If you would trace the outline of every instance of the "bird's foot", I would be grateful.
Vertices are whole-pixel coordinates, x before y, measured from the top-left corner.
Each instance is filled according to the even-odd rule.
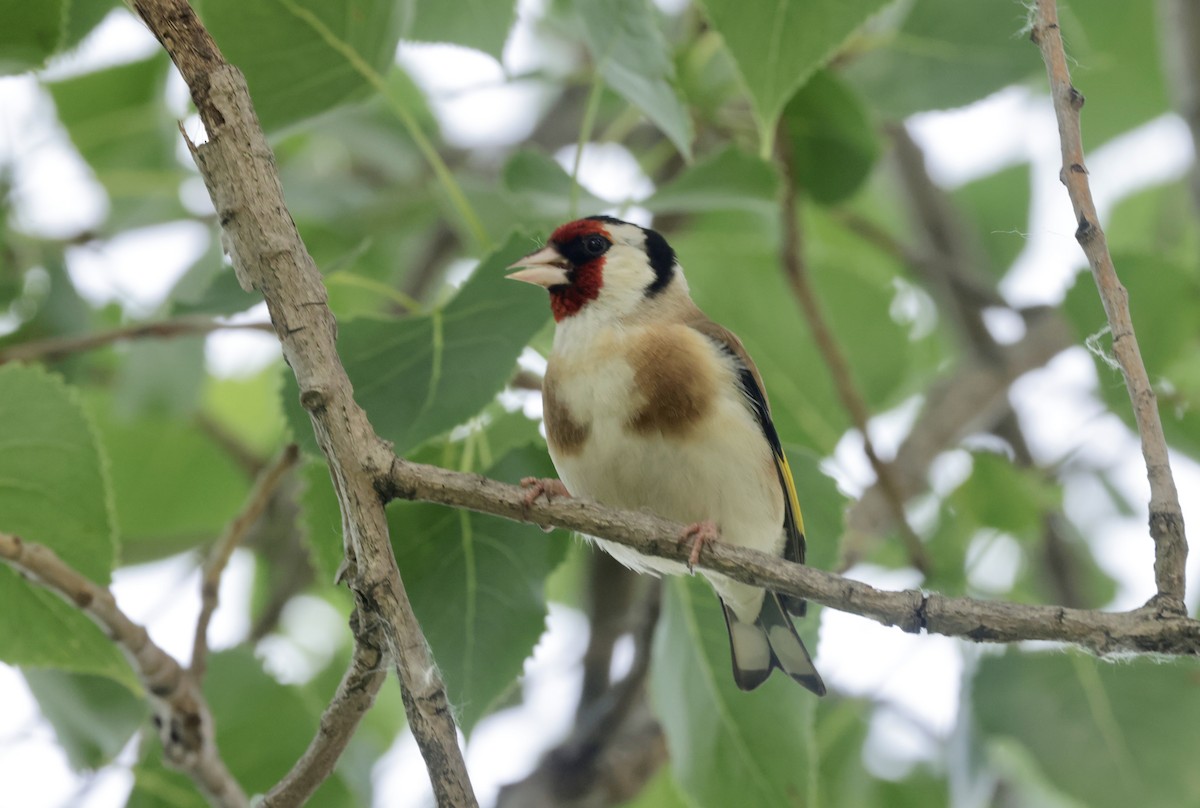
[[[525,477],[520,482],[521,487],[526,491],[523,500],[525,506],[530,507],[540,497],[544,497],[548,503],[557,497],[566,498],[572,497],[564,484],[559,479],[530,477]]]
[[[689,524],[682,532],[680,536],[680,542],[692,541],[692,547],[687,564],[689,572],[694,572],[694,567],[699,561],[702,550],[705,544],[718,540],[720,535],[719,530],[715,523],[710,520]]]
[[[528,511],[538,498],[544,497],[547,503],[551,502],[556,498],[570,498],[571,494],[560,480],[549,478],[525,477],[520,482],[521,487],[526,490],[523,500],[525,516],[528,517]],[[554,529],[550,526],[542,525],[543,530],[549,532]]]

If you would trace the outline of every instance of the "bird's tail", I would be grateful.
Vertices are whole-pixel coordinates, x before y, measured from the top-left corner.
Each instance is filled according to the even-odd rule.
[[[741,690],[753,690],[765,681],[773,669],[778,668],[818,696],[826,694],[825,686],[792,622],[782,606],[777,594],[766,590],[759,616],[753,624],[740,621],[732,610],[722,602],[729,634],[734,678]]]

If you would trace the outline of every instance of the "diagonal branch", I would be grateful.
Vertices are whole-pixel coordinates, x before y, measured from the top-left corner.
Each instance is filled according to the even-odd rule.
[[[195,630],[190,670],[197,683],[203,682],[208,649],[207,634],[208,626],[219,602],[219,588],[221,577],[234,551],[264,511],[279,485],[298,460],[300,451],[295,443],[288,445],[275,461],[260,475],[252,489],[242,510],[229,524],[215,543],[203,568],[201,588],[202,603]]]
[[[1121,368],[1137,424],[1150,487],[1149,520],[1150,533],[1155,542],[1155,571],[1157,598],[1183,613],[1187,546],[1183,516],[1169,462],[1167,447],[1156,399],[1138,347],[1128,303],[1128,294],[1117,276],[1096,211],[1085,166],[1080,127],[1080,111],[1085,99],[1071,83],[1059,25],[1055,0],[1038,0],[1031,37],[1040,49],[1047,71],[1059,132],[1063,162],[1060,179],[1066,185],[1078,223],[1076,238],[1086,255],[1104,307],[1112,337],[1113,352]]]
[[[286,359],[301,389],[300,402],[309,413],[317,441],[328,463],[343,519],[347,579],[365,620],[378,620],[383,624],[384,647],[398,674],[410,728],[424,758],[439,806],[476,806],[442,678],[433,661],[396,566],[382,500],[375,488],[375,480],[391,466],[391,447],[378,437],[353,397],[353,388],[335,349],[336,326],[319,270],[302,242],[287,207],[271,149],[258,122],[243,75],[226,60],[186,0],[133,0],[132,6],[167,51],[188,86],[209,140],[200,146],[188,144],[210,194],[240,284],[262,292]]]
[[[0,364],[14,361],[53,360],[71,354],[93,350],[123,341],[148,338],[168,338],[206,334],[220,330],[251,330],[275,333],[270,323],[223,323],[208,317],[182,317],[176,319],[157,322],[140,323],[104,331],[75,336],[57,337],[17,344],[0,351]]]
[[[258,804],[258,808],[280,808],[303,805],[332,772],[363,717],[373,704],[376,696],[386,678],[386,655],[379,643],[379,625],[364,620],[360,611],[356,610],[351,617],[351,628],[356,640],[352,660],[338,687],[334,697],[322,715],[316,735],[303,755],[284,778],[269,791]]]
[[[807,599],[913,633],[923,631],[982,642],[1013,642],[1036,639],[1075,644],[1099,654],[1126,652],[1200,656],[1200,621],[1184,617],[1171,609],[1148,606],[1133,611],[1118,613],[952,597],[912,590],[886,592],[846,577],[785,561],[772,555],[719,542],[706,544],[698,566],[728,575],[732,579]],[[682,526],[648,513],[620,511],[581,499],[558,499],[526,505],[524,489],[471,474],[460,473],[394,458],[392,468],[379,482],[380,491],[390,497],[432,502],[474,510],[531,524],[556,526],[626,545],[644,554],[686,563],[691,549],[678,541]]]
[[[244,808],[249,805],[246,796],[219,756],[212,717],[197,681],[170,656],[150,639],[145,628],[129,619],[117,605],[110,591],[91,581],[69,566],[47,547],[27,542],[13,535],[0,533],[0,557],[21,573],[57,594],[82,611],[106,632],[126,656],[142,684],[152,705],[166,760],[191,778],[212,804],[221,808]]]
[[[838,397],[863,439],[863,450],[875,474],[878,485],[891,509],[910,561],[919,572],[928,574],[931,564],[926,548],[908,521],[904,501],[892,467],[880,458],[868,429],[869,410],[854,380],[852,371],[826,317],[810,278],[802,246],[797,196],[789,149],[780,148],[783,171],[782,229],[781,263],[790,286],[803,311],[814,340],[832,378]]]

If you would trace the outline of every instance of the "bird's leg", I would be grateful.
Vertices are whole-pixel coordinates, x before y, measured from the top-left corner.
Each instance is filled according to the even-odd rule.
[[[704,545],[719,539],[720,534],[717,526],[712,520],[706,520],[688,525],[682,532],[680,536],[680,542],[693,541],[691,552],[689,556],[688,565],[689,572],[693,572],[695,566],[698,562]]]

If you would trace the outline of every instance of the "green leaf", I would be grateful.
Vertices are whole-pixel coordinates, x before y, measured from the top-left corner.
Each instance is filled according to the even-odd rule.
[[[776,216],[779,180],[771,164],[732,146],[688,167],[641,204],[655,214],[672,213],[692,213],[708,211],[741,210],[767,216]]]
[[[0,530],[49,547],[68,565],[98,585],[107,586],[117,553],[107,466],[94,430],[75,393],[57,378],[38,368],[9,365],[0,367]],[[58,668],[113,677],[136,692],[137,680],[114,644],[87,617],[54,594],[21,578],[9,565],[0,565],[0,659],[10,664]]]
[[[119,418],[132,419],[143,413],[157,413],[173,416],[188,416],[196,410],[205,374],[205,336],[187,336],[166,340],[141,340],[133,342],[126,347],[114,381],[114,410]]]
[[[529,222],[544,221],[559,223],[568,218],[572,209],[571,196],[572,181],[570,175],[552,158],[540,152],[529,150],[522,150],[513,155],[505,165],[503,172],[504,186],[516,199],[518,209],[529,216]],[[600,210],[610,206],[581,187],[578,191],[578,208],[582,210]]]
[[[66,26],[62,45],[63,49],[69,49],[75,47],[103,21],[109,13],[119,5],[119,0],[69,0],[66,16]]]
[[[756,691],[744,693],[736,687],[731,673],[727,632],[719,601],[706,582],[696,578],[673,578],[666,583],[662,617],[656,635],[650,687],[655,710],[663,725],[676,778],[692,802],[701,808],[738,805],[752,808],[790,805],[807,795],[809,754],[804,728],[813,718],[817,698],[778,672]],[[804,623],[815,629],[815,614]]]
[[[516,3],[512,0],[468,0],[452,3],[435,0],[416,0],[412,25],[405,36],[408,40],[448,43],[478,49],[500,60],[507,37],[515,16]]]
[[[694,132],[689,112],[676,91],[674,68],[669,47],[659,28],[648,0],[578,0],[575,4],[583,37],[598,71],[605,84],[636,107],[672,141],[685,158],[690,159]]]
[[[40,0],[36,2],[26,2],[22,0],[0,0],[0,19],[5,23],[0,28],[0,75],[19,73],[42,67],[48,58],[62,45],[67,9],[67,0]]]
[[[367,95],[372,86],[362,70],[387,75],[409,12],[408,3],[397,0],[263,0],[255,3],[242,0],[205,0],[200,10],[203,20],[228,59],[244,72],[261,123],[270,132]]]
[[[1200,320],[1200,280],[1192,269],[1152,253],[1122,253],[1112,256],[1116,270],[1128,293],[1129,305],[1141,355],[1151,381],[1159,395],[1159,409],[1168,443],[1200,458],[1200,338],[1193,324]],[[1107,322],[1091,273],[1083,272],[1078,276],[1062,307],[1074,326],[1081,342],[1107,328]],[[1134,425],[1132,409],[1121,373],[1110,366],[1107,360],[1112,358],[1111,336],[1106,332],[1094,342],[1095,349],[1104,355],[1096,357],[1101,398],[1130,425]]]
[[[1200,772],[1193,765],[1193,751],[1200,742],[1200,711],[1194,665],[1188,662],[1139,659],[1114,665],[1077,653],[1023,653],[1010,650],[1006,655],[983,657],[970,692],[978,730],[990,744],[1007,738],[1020,743],[1046,780],[1084,805],[1099,808],[1134,805],[1156,808],[1189,804],[1200,790]]]
[[[111,459],[112,482],[118,522],[123,540],[122,562],[136,563],[164,557],[213,539],[241,507],[251,482],[233,459],[195,424],[161,415],[146,414],[134,421],[116,417],[110,400],[96,397],[91,408]]]
[[[855,92],[831,71],[817,71],[792,99],[784,110],[783,119],[797,183],[801,189],[819,203],[834,204],[852,195],[866,179],[879,153],[879,144],[865,108]]]
[[[232,775],[249,794],[264,793],[288,772],[304,751],[316,732],[323,703],[306,697],[298,688],[284,686],[267,674],[249,649],[241,648],[210,655],[204,690],[215,719],[218,748]],[[161,760],[161,745],[149,742],[145,745],[146,757],[135,766],[135,783],[126,808],[201,808],[208,804],[187,777],[164,767]],[[339,767],[305,805],[317,808],[340,808],[361,804],[354,796]]]
[[[950,497],[951,503],[976,520],[976,525],[985,525],[1031,540],[1040,536],[1045,512],[1061,508],[1061,492],[1050,484],[1042,471],[1016,468],[1007,458],[992,453],[978,452],[973,454],[973,467],[971,476]]]
[[[37,700],[43,717],[51,724],[72,768],[78,771],[96,769],[112,761],[147,718],[150,710],[144,699],[136,696],[125,687],[106,677],[68,673],[60,670],[24,669],[23,674],[32,693]]]
[[[1065,4],[1059,15],[1073,85],[1087,98],[1081,116],[1081,128],[1086,152],[1117,135],[1170,110],[1171,106],[1164,77],[1162,49],[1159,44],[1160,23],[1153,4],[1130,3],[1119,0],[1095,0],[1076,9]],[[1044,72],[1038,86],[1045,88]]]
[[[1024,34],[1027,12],[1019,2],[962,3],[957,0],[916,0],[894,30],[880,41],[880,46],[854,59],[845,70],[846,77],[859,87],[882,113],[899,118],[921,110],[959,107],[978,100],[1008,85],[1045,74],[1035,48]]]
[[[563,536],[548,538],[535,528],[503,519],[429,504],[396,502],[388,508],[392,541],[403,580],[447,686],[449,698],[466,733],[511,688],[543,630],[546,611],[544,580],[562,559],[568,546]],[[512,451],[485,474],[513,484],[525,475],[553,476],[544,447],[533,446]]]
[[[180,136],[173,116],[169,115],[162,99],[170,60],[163,53],[150,58],[47,84],[62,122],[76,147],[106,190],[112,206],[106,227],[120,229],[186,217],[186,213],[179,200],[178,187],[187,175],[174,153]]]
[[[722,36],[737,65],[754,110],[764,154],[769,154],[776,124],[784,107],[795,92],[815,71],[829,61],[846,38],[885,4],[887,0],[810,0],[806,3],[768,2],[761,0],[748,4],[739,0],[703,0],[702,4],[712,25]]]
[[[516,360],[526,344],[547,319],[548,307],[544,293],[504,278],[504,268],[536,246],[529,237],[512,235],[503,246],[484,260],[449,303],[427,315],[395,320],[354,319],[339,326],[339,352],[355,389],[355,399],[365,410],[379,435],[392,442],[400,455],[476,415],[503,387],[514,371]],[[298,405],[299,392],[294,378],[289,373],[284,392],[285,408],[297,439],[314,451],[315,443],[307,414]]]
[[[958,209],[972,218],[984,253],[982,263],[996,279],[1003,278],[1026,245],[1029,226],[1029,210],[1031,194],[1031,167],[1029,163],[1020,163],[969,183],[955,190],[952,195]]]

